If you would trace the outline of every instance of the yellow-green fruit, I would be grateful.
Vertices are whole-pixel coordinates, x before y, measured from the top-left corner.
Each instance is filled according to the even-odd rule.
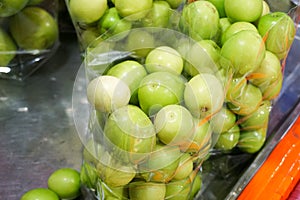
[[[70,0],[69,3],[69,10],[72,17],[75,21],[88,24],[98,21],[103,15],[108,7],[107,2],[107,0],[95,0],[91,1],[81,0]]]
[[[26,50],[39,49],[45,49],[49,48],[57,41],[59,32],[57,23],[54,17],[44,9],[37,7],[31,6],[33,7],[27,7],[17,14],[13,16],[10,20],[10,31],[14,39],[19,47]]]
[[[0,66],[7,66],[9,63],[15,56],[17,48],[11,37],[3,30],[0,27]]]
[[[141,19],[146,16],[146,15],[148,12],[148,10],[152,8],[152,4],[153,0],[115,0],[115,6],[119,14],[123,17],[127,17],[128,20],[136,20]]]
[[[17,13],[21,10],[27,5],[28,1],[29,0],[1,0],[0,3],[0,17],[8,17],[13,15]]]

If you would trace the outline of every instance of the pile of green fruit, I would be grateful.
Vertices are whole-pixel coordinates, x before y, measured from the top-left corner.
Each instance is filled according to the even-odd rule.
[[[68,7],[76,26],[80,28],[79,36],[83,39],[92,38],[93,42],[85,40],[86,51],[84,64],[88,80],[87,97],[91,107],[91,115],[88,133],[83,133],[85,138],[84,161],[81,173],[82,183],[96,193],[100,199],[154,199],[193,199],[201,186],[201,178],[198,174],[200,166],[204,162],[212,148],[226,152],[235,149],[248,153],[255,153],[261,149],[265,141],[269,116],[272,106],[272,100],[278,96],[282,87],[283,71],[281,63],[287,55],[295,35],[295,25],[290,16],[282,12],[270,12],[268,4],[261,0],[208,0],[190,1],[182,4],[182,1],[122,0],[108,1],[96,0],[86,6],[81,0],[68,0]]]
[[[38,57],[39,53],[43,51],[47,52],[58,40],[59,31],[55,16],[52,14],[56,14],[55,10],[47,9],[42,6],[48,5],[46,0],[3,0],[0,4],[0,67],[15,68],[23,64],[18,62],[28,62],[32,64],[35,62],[35,57]],[[26,60],[26,55],[29,55],[30,62]],[[12,71],[6,70],[7,74]]]
[[[72,168],[60,168],[51,173],[47,181],[48,188],[35,188],[30,190],[26,192],[21,196],[20,200],[54,200],[67,199],[71,200],[72,199],[76,199],[81,193],[81,188],[80,173],[76,170]]]

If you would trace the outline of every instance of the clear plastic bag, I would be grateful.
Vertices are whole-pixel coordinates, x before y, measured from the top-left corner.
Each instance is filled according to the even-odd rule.
[[[38,0],[25,0],[23,1],[18,1],[17,5],[14,1],[5,1],[1,9],[0,14],[0,74],[0,78],[23,80],[30,75],[36,70],[53,55],[59,45],[58,11],[58,1]]]
[[[201,166],[211,154],[217,154],[226,159],[226,153],[235,153],[243,159],[259,151],[264,145],[267,135],[268,122],[273,100],[277,97],[282,87],[283,73],[282,64],[287,55],[295,34],[294,20],[284,13],[275,13],[279,16],[278,25],[283,31],[275,30],[275,37],[271,29],[277,29],[272,26],[266,30],[268,34],[258,33],[259,22],[248,23],[247,28],[256,30],[243,30],[238,33],[228,31],[226,36],[225,31],[233,22],[227,20],[225,26],[212,26],[209,32],[201,30],[206,22],[197,21],[198,16],[190,15],[190,10],[185,11],[186,6],[194,12],[200,6],[212,6],[206,1],[191,1],[179,11],[171,11],[165,27],[154,27],[154,19],[147,21],[147,17],[136,19],[142,15],[146,16],[152,12],[148,10],[123,19],[109,28],[99,37],[84,48],[84,62],[75,83],[73,96],[74,116],[78,132],[85,148],[83,155],[82,182],[95,199],[127,199],[154,198],[148,191],[153,189],[159,199],[172,199],[175,190],[184,191],[185,195],[176,194],[173,199],[193,199],[200,189],[201,183],[194,192],[192,182],[201,177]],[[167,134],[161,132],[166,124],[168,109],[172,110],[173,116],[179,106],[181,116],[186,109],[193,119],[191,130],[186,116],[179,119],[175,135],[166,137]],[[176,61],[178,57],[182,59],[182,68],[178,71],[174,69],[164,69],[163,65],[150,63],[152,54],[157,59],[169,53],[168,62]],[[178,99],[170,103],[160,102],[166,99],[170,90]],[[183,178],[173,179],[182,168],[187,174]],[[159,87],[164,86],[164,93],[151,93]],[[193,169],[187,173],[185,166],[188,160]],[[137,78],[142,73],[136,68],[142,67],[145,72],[141,79]],[[117,32],[119,25],[128,29]],[[272,45],[281,50],[271,52]],[[274,68],[274,73],[269,74],[267,68]],[[217,25],[219,19],[213,16]],[[130,73],[130,66],[136,67]],[[228,166],[223,162],[219,167]],[[183,167],[179,164],[183,158]],[[283,36],[276,37],[279,33]]]

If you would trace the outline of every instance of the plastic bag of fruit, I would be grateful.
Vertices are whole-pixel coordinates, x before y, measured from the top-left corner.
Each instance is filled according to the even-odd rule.
[[[236,13],[236,3],[241,7],[241,1],[224,1],[224,6],[219,7],[212,1],[190,1],[174,10],[167,1],[138,1],[139,5],[148,5],[137,13],[132,10],[135,1],[116,0],[104,3],[106,7],[101,16],[91,23],[78,23],[87,30],[97,24],[96,40],[86,43],[83,66],[80,72],[84,74],[84,78],[77,77],[73,95],[75,119],[80,137],[84,145],[83,161],[81,176],[83,185],[90,191],[95,199],[193,199],[201,188],[201,166],[213,148],[223,151],[229,151],[236,148],[248,153],[255,153],[262,147],[266,138],[267,124],[272,101],[279,93],[282,85],[282,63],[287,54],[295,34],[295,23],[287,13],[265,11],[268,5],[260,0],[247,1],[246,9]],[[74,20],[74,8],[70,5],[77,0],[68,1],[71,14]],[[221,11],[226,8],[226,15]],[[87,98],[84,102],[83,96]]]
[[[58,1],[42,0],[5,0],[1,2],[0,11],[0,77],[3,78],[23,80],[31,74],[37,69],[46,61],[47,61],[56,50],[59,43],[59,33],[57,21],[58,5]]]

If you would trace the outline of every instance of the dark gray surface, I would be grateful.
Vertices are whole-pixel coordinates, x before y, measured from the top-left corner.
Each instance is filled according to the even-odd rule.
[[[28,190],[38,187],[47,187],[47,178],[53,171],[61,167],[71,167],[79,170],[81,162],[81,143],[76,131],[72,115],[72,90],[77,71],[81,63],[80,53],[75,34],[65,34],[61,36],[61,43],[59,48],[53,57],[44,65],[30,77],[23,82],[11,80],[0,80],[0,199],[7,200],[14,200],[19,199],[22,194]]]

